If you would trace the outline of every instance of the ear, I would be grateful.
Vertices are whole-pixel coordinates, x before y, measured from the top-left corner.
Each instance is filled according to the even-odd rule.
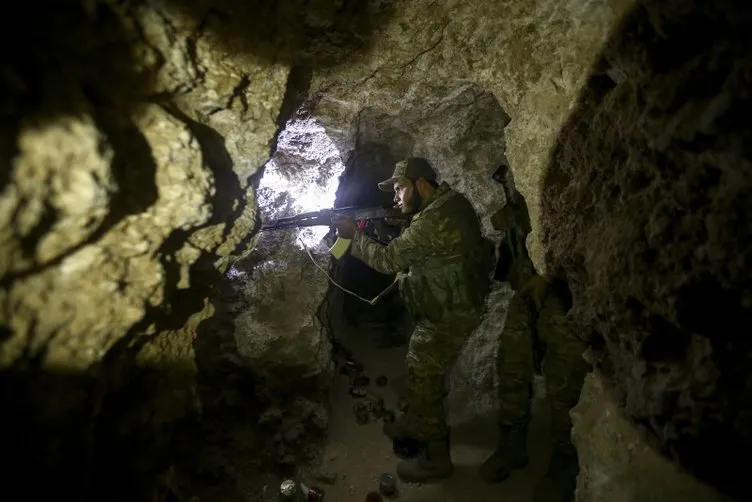
[[[416,180],[416,185],[420,192],[425,193],[431,186],[425,178],[421,177]]]

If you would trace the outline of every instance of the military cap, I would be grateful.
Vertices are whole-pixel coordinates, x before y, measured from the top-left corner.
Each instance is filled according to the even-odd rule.
[[[427,160],[423,158],[413,157],[401,161],[396,164],[392,177],[377,184],[380,190],[388,192],[394,192],[393,188],[394,182],[401,178],[407,178],[415,180],[421,178],[431,181],[436,181],[436,173]]]

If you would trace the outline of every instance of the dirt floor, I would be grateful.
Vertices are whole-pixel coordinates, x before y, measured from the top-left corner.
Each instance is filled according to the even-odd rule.
[[[528,442],[532,461],[525,470],[517,471],[503,483],[490,486],[483,483],[478,476],[478,469],[485,458],[493,452],[497,439],[494,417],[478,417],[470,423],[456,424],[452,429],[452,456],[456,471],[449,480],[422,485],[411,485],[398,482],[398,500],[409,502],[445,501],[450,502],[481,502],[485,501],[526,502],[531,500],[534,484],[544,473],[550,452],[547,442],[548,434],[548,416],[545,396],[537,392],[533,407],[533,422],[530,428]],[[329,438],[323,453],[322,462],[317,474],[337,479],[331,484],[315,483],[325,489],[327,502],[351,502],[364,501],[368,492],[377,489],[377,478],[384,473],[391,473],[396,476],[396,464],[400,459],[392,452],[392,442],[382,434],[381,420],[372,420],[366,424],[359,424],[353,412],[354,398],[349,395],[349,382],[346,376],[338,375],[332,390],[332,413],[329,426]],[[404,363],[406,347],[383,349],[377,347],[376,340],[383,335],[383,328],[362,326],[358,329],[348,328],[339,338],[364,368],[364,375],[371,378],[368,391],[383,397],[387,409],[396,410],[397,395],[403,394],[406,371]],[[388,378],[387,387],[376,387],[375,380],[381,374]],[[541,388],[540,382],[536,382],[536,389]]]

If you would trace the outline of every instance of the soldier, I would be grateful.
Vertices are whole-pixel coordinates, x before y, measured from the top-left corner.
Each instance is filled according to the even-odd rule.
[[[400,284],[400,292],[415,324],[408,346],[408,413],[406,417],[385,427],[385,433],[391,437],[409,437],[421,439],[427,446],[417,459],[400,462],[396,469],[403,482],[418,482],[450,476],[453,471],[449,450],[449,434],[443,403],[446,394],[445,379],[466,340],[479,322],[488,288],[493,257],[492,245],[482,237],[479,220],[470,202],[446,184],[437,185],[434,170],[425,159],[411,158],[396,164],[393,177],[378,184],[381,190],[394,192],[395,207],[404,214],[413,215],[409,226],[386,246],[369,239],[359,230],[353,220],[345,216],[335,217],[334,223],[341,238],[352,238],[351,254],[378,271],[387,274],[409,271]]]
[[[509,308],[499,347],[498,366],[500,411],[499,420],[501,435],[497,451],[480,468],[480,477],[489,483],[502,481],[508,477],[513,469],[521,468],[528,464],[526,433],[530,418],[530,406],[533,378],[536,370],[543,373],[551,409],[551,437],[553,444],[553,453],[546,475],[535,488],[534,502],[563,502],[571,499],[574,492],[578,470],[577,454],[570,437],[571,425],[569,411],[577,402],[588,366],[582,356],[586,345],[576,335],[565,315],[572,305],[568,289],[563,281],[548,281],[536,273],[525,246],[525,239],[530,230],[529,218],[524,198],[514,189],[510,172],[505,184],[508,205],[492,219],[495,229],[506,230],[507,235],[502,244],[496,278],[509,281],[515,292]]]

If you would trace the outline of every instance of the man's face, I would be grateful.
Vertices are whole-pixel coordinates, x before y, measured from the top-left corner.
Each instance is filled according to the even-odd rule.
[[[396,206],[400,209],[403,214],[412,214],[418,209],[414,207],[415,196],[414,198],[414,184],[407,179],[400,179],[394,182],[394,201]]]

